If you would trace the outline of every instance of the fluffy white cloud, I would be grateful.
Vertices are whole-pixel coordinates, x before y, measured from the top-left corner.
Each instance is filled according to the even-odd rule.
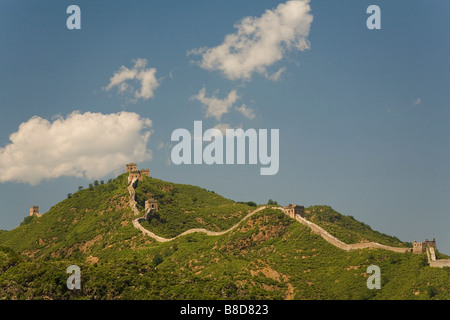
[[[76,111],[64,118],[59,118],[52,122],[39,117],[33,117],[20,125],[18,131],[10,135],[10,143],[4,148],[0,148],[0,182],[14,181],[29,183],[33,185],[38,183],[42,180],[66,176],[85,177],[89,179],[100,178],[122,167],[129,162],[139,162],[151,159],[151,153],[146,147],[151,131],[142,132],[152,124],[151,119],[141,118],[137,113],[121,112],[116,114],[86,113],[82,114]]]
[[[131,92],[134,97],[134,100],[142,99],[146,100],[150,98],[154,97],[154,91],[160,86],[156,75],[157,70],[154,68],[146,68],[148,61],[145,59],[134,60],[134,65],[132,69],[129,69],[123,65],[110,79],[110,83],[104,89],[108,91],[114,87],[117,87],[120,93]],[[128,83],[129,80],[134,80],[140,83],[140,89],[136,90],[133,86]]]
[[[422,99],[420,98],[418,98],[414,100],[413,103],[414,106],[419,105],[422,101]]]
[[[253,109],[247,107],[246,104],[244,104],[240,106],[242,107],[237,107],[236,110],[237,110],[245,117],[251,120],[255,118],[256,116],[256,115]]]
[[[228,79],[250,79],[253,72],[266,74],[266,68],[281,60],[287,51],[293,48],[302,51],[309,49],[310,45],[307,39],[313,18],[310,12],[309,0],[295,0],[280,4],[274,10],[268,10],[260,17],[246,17],[235,25],[237,32],[226,36],[223,43],[216,47],[210,48],[201,48],[192,50],[187,54],[202,54],[200,66],[208,70],[220,70]],[[278,78],[282,71],[281,71],[273,77]]]
[[[236,102],[239,97],[234,89],[231,91],[226,98],[220,99],[216,97],[214,92],[211,97],[206,97],[206,89],[202,88],[197,95],[195,95],[191,98],[197,100],[201,102],[205,108],[206,112],[206,117],[215,117],[219,122],[223,114],[228,113],[233,104]]]

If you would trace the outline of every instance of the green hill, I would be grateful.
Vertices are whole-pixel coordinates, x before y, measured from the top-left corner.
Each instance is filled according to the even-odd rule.
[[[40,218],[27,218],[21,226],[9,231],[0,233],[0,299],[289,299],[449,299],[450,268],[430,268],[425,254],[398,253],[377,249],[354,250],[347,252],[335,247],[303,225],[276,209],[268,208],[241,222],[237,228],[221,236],[210,236],[198,233],[191,234],[160,244],[132,226],[133,214],[130,207],[127,186],[127,176],[123,174],[109,183],[79,191],[53,207]],[[173,237],[191,228],[203,228],[214,231],[227,230],[256,208],[251,204],[239,203],[226,199],[215,193],[198,187],[166,182],[145,177],[136,187],[136,199],[142,214],[145,199],[156,198],[161,209],[149,221],[141,224],[159,236]],[[373,231],[369,226],[336,212],[329,207],[318,206],[309,208],[307,218],[321,226],[345,242],[373,241],[394,246],[409,245],[396,238]],[[82,289],[75,293],[66,289],[67,267],[74,264],[81,267]],[[374,264],[381,268],[382,290],[367,290],[367,267]]]

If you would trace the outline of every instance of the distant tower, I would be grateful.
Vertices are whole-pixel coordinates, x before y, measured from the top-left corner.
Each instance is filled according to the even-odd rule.
[[[416,240],[414,240],[413,245],[413,253],[417,253],[417,254],[426,252],[426,248],[423,244],[423,242],[416,242]]]
[[[134,163],[130,163],[126,165],[126,173],[128,173],[128,183],[129,183],[135,179],[140,180],[138,181],[143,181],[143,178],[141,177],[145,176],[150,177],[150,170],[148,169],[143,169],[139,170],[137,169],[137,165]]]
[[[428,247],[432,247],[436,250],[437,250],[436,241],[434,237],[432,241],[430,241],[427,239],[426,238],[424,242],[416,242],[414,239],[413,246],[413,253],[425,253],[427,248]]]
[[[296,215],[303,217],[305,216],[305,210],[304,206],[302,206],[295,204],[290,204],[287,206],[283,208],[285,209],[283,209],[286,214],[295,219]]]
[[[130,163],[126,165],[126,172],[129,173],[135,171],[137,171],[137,165],[134,163]]]
[[[145,201],[145,210],[144,219],[147,219],[145,220],[150,221],[153,213],[159,210],[158,207],[158,202],[154,199],[149,199]]]
[[[154,199],[149,199],[145,201],[145,211],[150,210],[158,211],[158,202]]]
[[[39,217],[43,216],[39,213],[39,206],[31,206],[30,208],[30,212],[29,216],[34,216],[34,215],[38,217]]]
[[[140,172],[142,176],[145,176],[150,177],[149,169],[141,169]]]

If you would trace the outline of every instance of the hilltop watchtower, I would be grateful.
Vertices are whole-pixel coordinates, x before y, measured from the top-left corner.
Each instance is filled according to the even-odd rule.
[[[139,170],[142,176],[145,176],[150,177],[149,169],[143,169]]]
[[[137,165],[134,163],[130,163],[126,165],[126,172],[129,173],[135,171],[137,171]]]
[[[128,163],[130,164],[126,164],[126,173],[128,173],[128,183],[129,183],[135,179],[135,178],[140,181],[142,181],[143,178],[141,177],[145,176],[150,177],[150,170],[148,169],[143,169],[139,170],[137,169],[137,165],[134,163]]]
[[[416,242],[414,239],[413,246],[413,253],[425,253],[428,246],[432,247],[436,250],[437,250],[436,241],[434,237],[432,241],[430,241],[427,239],[426,238],[424,242]]]
[[[298,215],[302,217],[304,217],[305,213],[304,206],[302,206],[295,204],[289,204],[289,205],[283,208],[283,211],[292,218],[296,219],[295,218],[295,216]]]
[[[43,215],[39,213],[39,206],[32,206],[31,205],[30,210],[29,216],[35,216],[40,217]]]

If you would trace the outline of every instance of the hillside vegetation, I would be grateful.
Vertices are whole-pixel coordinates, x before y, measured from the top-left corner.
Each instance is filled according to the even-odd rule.
[[[125,173],[109,183],[79,191],[53,207],[40,218],[34,218],[13,230],[0,233],[0,299],[443,299],[450,299],[450,268],[429,268],[425,254],[397,253],[384,250],[363,249],[346,252],[335,247],[303,225],[290,218],[279,210],[267,208],[249,218],[232,231],[221,236],[208,236],[204,234],[190,234],[166,243],[159,243],[141,233],[132,226],[133,215],[129,206],[129,194],[127,188],[127,177]],[[198,187],[171,183],[145,177],[136,187],[136,198],[142,213],[145,200],[150,197],[157,199],[161,210],[144,226],[161,236],[171,237],[191,228],[204,228],[215,231],[228,229],[256,207],[223,198],[219,195]],[[310,219],[344,241],[374,241],[398,246],[401,242],[396,238],[381,234],[353,218],[342,215],[327,207],[317,207],[315,212],[310,207]],[[73,264],[81,267],[82,289],[76,292],[66,289],[67,267]],[[374,264],[381,268],[382,290],[367,290],[367,267]]]
[[[357,221],[354,217],[340,214],[328,206],[315,205],[305,209],[305,218],[320,226],[343,242],[349,244],[361,242],[377,242],[381,244],[397,247],[412,247],[412,243],[402,241],[395,237],[384,234],[374,230],[368,225],[362,222]]]
[[[171,238],[180,234],[189,229],[196,228],[204,228],[213,231],[221,231],[229,228],[241,220],[246,214],[255,209],[254,207],[241,203],[236,203],[215,193],[196,186],[169,183],[156,179],[145,177],[142,182],[138,181],[136,188],[136,200],[142,213],[145,205],[145,200],[152,198],[158,201],[159,211],[153,215],[150,221],[142,224],[147,228],[159,235],[163,237]]]

